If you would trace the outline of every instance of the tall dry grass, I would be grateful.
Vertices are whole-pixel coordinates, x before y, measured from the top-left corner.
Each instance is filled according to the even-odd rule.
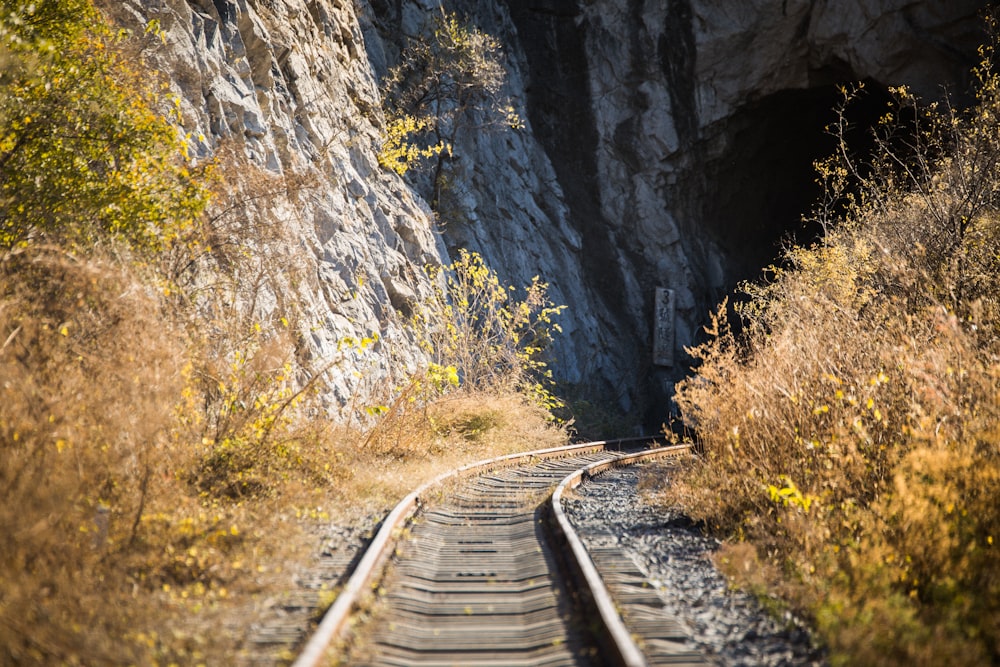
[[[369,413],[364,429],[324,420],[308,377],[291,373],[297,349],[288,327],[215,309],[211,299],[178,299],[176,283],[164,290],[161,274],[148,266],[135,266],[100,251],[85,256],[54,247],[33,246],[4,256],[0,267],[0,529],[7,538],[0,543],[0,662],[18,664],[218,663],[237,652],[244,637],[224,627],[244,624],[256,596],[278,596],[293,585],[290,569],[307,565],[312,546],[304,529],[322,519],[351,524],[382,512],[417,484],[453,467],[495,455],[565,443],[568,435],[537,402],[533,389],[428,382],[424,372],[385,400],[397,409]],[[212,283],[220,300],[228,298],[226,273]]]
[[[71,242],[44,224],[10,242],[0,257],[0,609],[0,664],[232,664],[247,632],[264,603],[295,587],[293,570],[307,566],[315,542],[304,529],[322,520],[358,524],[383,512],[414,486],[452,467],[494,455],[566,442],[566,434],[539,402],[552,401],[541,355],[556,308],[544,298],[544,285],[536,280],[519,300],[479,259],[468,255],[436,277],[440,288],[411,321],[411,349],[423,345],[428,362],[398,387],[386,387],[383,406],[357,401],[349,424],[331,423],[318,396],[327,369],[358,359],[373,340],[344,342],[345,356],[317,360],[305,342],[311,325],[290,295],[314,278],[313,264],[288,237],[289,217],[318,182],[308,170],[276,176],[248,165],[238,147],[221,147],[212,166],[157,152],[145,167],[183,174],[190,190],[174,191],[184,220],[170,220],[162,207],[124,219],[123,224],[154,237],[148,245],[94,226],[86,215],[72,222],[88,233]],[[155,49],[156,27],[141,42],[108,40],[114,63],[140,63],[145,45]],[[99,21],[90,0],[54,1],[41,8],[60,10],[60,18]],[[68,115],[94,110],[93,97],[57,98],[47,100]],[[21,114],[0,114],[0,126],[23,130]],[[104,213],[136,210],[110,195]],[[154,94],[142,118],[171,127],[154,113]],[[29,16],[41,5],[19,1],[14,8]],[[9,213],[23,204],[16,192],[3,203]],[[73,65],[86,68],[96,51],[85,51]],[[45,91],[44,71],[40,68],[31,81]],[[119,83],[127,93],[136,77],[124,76]],[[402,356],[380,340],[382,354]]]
[[[129,655],[106,638],[126,632],[130,619],[93,604],[103,591],[121,587],[128,553],[142,537],[142,519],[166,473],[184,459],[170,439],[170,404],[180,390],[183,353],[175,330],[162,325],[157,302],[129,272],[104,260],[81,260],[52,247],[7,255],[0,265],[0,378],[0,442],[4,461],[0,471],[0,524],[5,538],[1,544],[0,644],[6,662],[48,660],[71,663],[85,657],[112,662]]]
[[[0,262],[0,528],[5,536],[0,548],[0,663],[102,664],[197,661],[213,651],[225,656],[240,638],[193,638],[177,629],[186,616],[218,608],[260,587],[258,569],[282,552],[282,539],[295,540],[295,526],[281,526],[276,509],[307,504],[335,479],[328,469],[334,447],[322,437],[324,425],[293,419],[288,404],[295,395],[279,337],[229,340],[255,352],[238,361],[190,334],[200,312],[189,311],[185,319],[147,271],[98,252],[75,255],[56,247],[34,246],[6,254]],[[234,455],[220,466],[215,437]],[[211,369],[221,366],[230,373],[208,381]]]
[[[867,168],[843,152],[818,166],[829,197],[816,213],[827,232],[821,243],[792,249],[769,283],[746,286],[747,301],[736,309],[744,324],[739,336],[730,331],[723,306],[711,327],[712,340],[691,351],[701,363],[694,376],[679,386],[677,398],[686,425],[696,432],[705,456],[670,493],[696,517],[753,548],[732,548],[725,557],[731,572],[749,581],[774,572],[767,584],[813,618],[836,664],[986,664],[1000,662],[1000,506],[996,487],[1000,471],[1000,265],[1000,81],[992,68],[993,46],[986,46],[978,75],[978,104],[964,114],[945,107],[923,107],[904,89],[894,89],[897,101],[878,130],[875,157]]]

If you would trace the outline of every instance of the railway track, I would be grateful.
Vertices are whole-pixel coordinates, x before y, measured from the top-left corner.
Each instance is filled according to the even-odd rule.
[[[330,645],[337,642],[354,623],[349,651],[340,658],[349,665],[587,665],[704,664],[699,656],[684,649],[682,630],[663,615],[635,567],[608,553],[589,555],[562,512],[559,497],[588,476],[612,465],[624,465],[639,457],[681,455],[688,450],[681,446],[628,454],[621,450],[635,441],[587,444],[508,457],[454,471],[418,489],[400,503],[386,519],[350,579],[293,666],[324,665]],[[379,577],[390,554],[395,561],[383,579]],[[363,607],[370,618],[359,624],[356,611]],[[373,587],[383,592],[373,601]]]

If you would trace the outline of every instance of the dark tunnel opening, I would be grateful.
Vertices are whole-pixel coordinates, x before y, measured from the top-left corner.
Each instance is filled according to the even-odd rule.
[[[767,279],[768,267],[784,264],[783,251],[792,244],[807,245],[820,239],[822,231],[818,224],[804,221],[822,196],[814,163],[833,154],[840,141],[828,129],[837,119],[837,108],[845,101],[839,85],[830,84],[811,88],[779,91],[748,103],[718,126],[703,133],[703,148],[712,143],[723,148],[713,157],[703,157],[700,186],[687,193],[687,197],[697,197],[692,209],[699,213],[703,228],[722,251],[723,286],[719,293],[711,294],[703,323],[708,324],[708,314],[727,296],[729,304],[729,322],[736,334],[742,327],[734,306],[747,297],[739,289],[740,282]],[[874,147],[872,132],[892,101],[885,86],[873,80],[865,80],[863,89],[845,109],[848,131],[844,138],[849,153],[862,165],[870,160]],[[662,385],[654,380],[650,385],[654,399],[645,420],[649,426],[663,423],[662,409],[658,413],[656,405],[672,405],[672,384]],[[674,370],[683,376],[690,373],[693,359],[689,358]],[[695,333],[695,344],[705,341],[705,331],[699,327]]]
[[[707,179],[702,208],[702,220],[725,254],[728,292],[743,280],[758,278],[767,266],[781,261],[782,249],[790,243],[808,244],[818,239],[822,230],[803,220],[823,195],[813,163],[832,154],[838,141],[827,129],[836,119],[836,108],[844,99],[836,85],[809,89],[780,91],[748,104],[725,122],[726,149],[721,157],[707,161],[705,172]],[[845,137],[849,151],[864,162],[874,149],[870,131],[885,112],[890,98],[884,85],[868,80],[863,91],[847,108],[850,133]]]

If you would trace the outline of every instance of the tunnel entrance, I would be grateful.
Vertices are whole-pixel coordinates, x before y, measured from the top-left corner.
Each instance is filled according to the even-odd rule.
[[[725,120],[702,130],[700,144],[690,149],[695,158],[687,169],[698,176],[683,182],[676,192],[695,216],[697,228],[686,230],[691,236],[708,235],[722,252],[722,290],[705,289],[705,318],[725,296],[729,299],[731,327],[738,333],[743,322],[733,311],[735,304],[747,297],[736,289],[741,281],[763,279],[769,266],[782,264],[782,250],[790,244],[807,245],[821,238],[822,228],[803,221],[823,195],[813,163],[832,155],[839,141],[826,130],[838,119],[836,109],[844,100],[838,86],[833,83],[812,88],[779,91],[748,103]],[[862,164],[869,162],[874,146],[871,130],[887,110],[890,97],[884,85],[870,79],[845,111],[850,130],[845,138],[849,151]],[[653,371],[648,394],[653,397],[645,420],[650,426],[663,422],[661,406],[671,404],[673,381],[687,374],[691,360],[687,356],[675,369]],[[698,326],[693,343],[703,342],[707,334]],[[844,80],[852,80],[849,71]]]
[[[723,136],[725,147],[719,156],[706,159],[704,173],[706,178],[701,219],[726,256],[725,269],[730,290],[738,281],[757,278],[763,268],[779,260],[784,242],[807,244],[818,238],[821,230],[802,221],[802,215],[809,213],[822,194],[812,163],[833,153],[837,140],[824,129],[836,120],[835,108],[842,100],[842,95],[834,84],[810,89],[780,91],[748,104],[728,119],[718,132]],[[848,119],[852,129],[847,138],[851,152],[863,158],[872,151],[870,129],[885,112],[889,97],[883,85],[867,80],[863,94],[848,107]]]

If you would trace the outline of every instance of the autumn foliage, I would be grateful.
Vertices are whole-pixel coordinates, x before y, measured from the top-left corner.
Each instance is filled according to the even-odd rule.
[[[144,72],[122,55],[118,45],[123,39],[108,28],[89,0],[14,0],[0,9],[0,249],[11,249],[44,238],[87,246],[99,241],[123,241],[142,251],[158,251],[192,227],[206,204],[203,187],[195,177],[202,174],[186,161],[184,139],[158,98],[159,91]]]
[[[378,155],[380,165],[401,175],[413,168],[425,165],[429,158],[436,158],[432,204],[437,210],[442,187],[444,161],[451,156],[456,141],[462,132],[521,128],[523,123],[509,100],[502,93],[506,80],[501,42],[457,15],[443,11],[432,21],[426,34],[408,38],[400,53],[399,62],[391,69],[383,82],[383,109],[386,117],[385,136]]]
[[[745,583],[769,585],[814,620],[835,664],[991,664],[1000,660],[1000,516],[997,500],[1000,459],[1000,79],[993,68],[994,46],[982,50],[976,105],[962,113],[946,105],[923,105],[905,88],[892,89],[895,101],[875,131],[875,155],[866,164],[844,151],[816,165],[827,194],[814,214],[827,233],[814,246],[791,248],[768,282],[744,286],[745,300],[735,308],[742,326],[738,335],[730,328],[725,305],[716,314],[708,342],[690,351],[700,363],[694,376],[680,385],[676,400],[705,454],[672,493],[695,517],[755,549],[735,548],[723,560]]]

